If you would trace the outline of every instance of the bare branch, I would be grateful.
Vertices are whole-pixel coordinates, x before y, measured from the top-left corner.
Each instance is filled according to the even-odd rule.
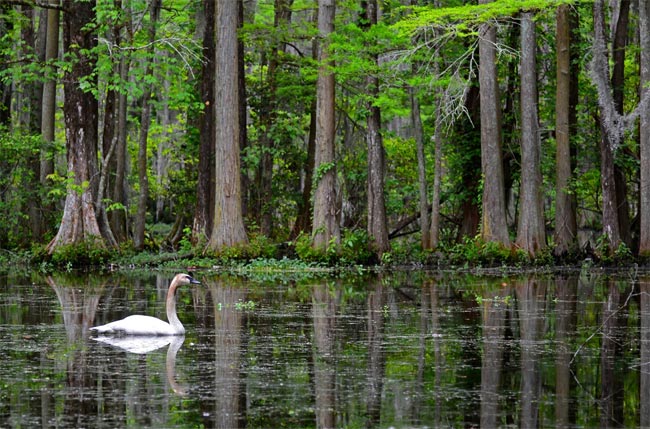
[[[592,47],[592,60],[590,66],[590,73],[598,94],[598,103],[600,108],[603,127],[612,145],[612,150],[616,151],[624,138],[625,132],[632,129],[640,115],[650,104],[650,91],[644,91],[641,99],[633,111],[625,115],[619,113],[616,108],[609,76],[610,72],[608,58],[608,53],[604,31],[605,27],[604,10],[603,0],[595,0],[594,5],[594,39]]]
[[[3,0],[4,5],[5,4],[18,6],[39,7],[45,9],[52,9],[62,11],[66,10],[61,5],[57,4],[53,4],[49,2],[45,1],[41,1],[35,0],[31,1],[27,0]]]
[[[165,45],[170,47],[172,51],[174,51],[190,71],[190,73],[194,78],[194,74],[190,65],[190,60],[195,60],[203,63],[204,61],[201,56],[196,53],[187,43],[191,45],[198,45],[193,39],[186,39],[174,37],[167,37],[158,39],[139,46],[121,46],[105,38],[99,37],[98,41],[106,45],[110,56],[112,56],[114,50],[121,51],[136,51],[145,50],[156,45]]]

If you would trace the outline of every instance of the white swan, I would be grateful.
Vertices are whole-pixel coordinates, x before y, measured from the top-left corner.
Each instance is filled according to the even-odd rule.
[[[120,320],[103,325],[90,328],[90,330],[103,334],[137,335],[148,336],[183,335],[186,331],[177,316],[176,309],[176,300],[175,291],[178,286],[186,284],[199,284],[201,283],[187,274],[177,274],[172,281],[167,292],[166,305],[166,310],[168,323],[154,317],[141,315],[132,315]]]

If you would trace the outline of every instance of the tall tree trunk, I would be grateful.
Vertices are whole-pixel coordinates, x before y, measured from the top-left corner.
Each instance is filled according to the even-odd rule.
[[[600,141],[601,167],[602,213],[603,234],[607,241],[610,253],[615,251],[622,242],[620,231],[614,167],[614,155],[623,137],[622,119],[617,109],[609,80],[609,67],[605,31],[605,18],[604,1],[596,0],[593,7],[594,15],[594,35],[592,69],[592,75],[598,88],[599,102],[601,113],[600,119],[602,134]]]
[[[25,82],[18,81],[15,85],[18,89],[16,93],[17,102],[18,124],[21,132],[31,135],[39,134],[42,117],[42,103],[41,99],[43,85],[39,81]],[[27,213],[30,237],[34,241],[38,241],[43,237],[44,227],[41,217],[41,195],[39,195],[40,163],[39,154],[33,153],[27,157],[27,166],[33,174],[28,176],[25,188],[27,192],[26,206],[21,210]],[[22,56],[27,57],[33,55],[39,63],[45,60],[45,50],[44,37],[46,24],[41,20],[39,30],[41,34],[37,35],[35,30],[37,16],[36,9],[23,4],[20,8],[20,12],[23,17],[21,25],[21,38],[24,45],[19,49],[24,50]],[[41,19],[47,14],[40,13]]]
[[[646,257],[650,255],[650,105],[646,105],[640,115],[640,202],[640,233],[639,254]],[[641,99],[650,96],[650,0],[639,0],[639,27],[641,55],[640,66],[641,79],[640,86]]]
[[[119,143],[120,128],[116,126],[120,110],[120,93],[111,87],[107,90],[103,106],[103,122],[103,127],[101,147],[101,165],[98,191],[95,204],[100,228],[111,244],[117,246],[117,241],[112,230],[112,226],[104,202],[105,198],[112,199],[112,192],[115,188],[110,181],[115,179],[117,164],[115,153]],[[121,46],[121,26],[119,22],[113,22],[111,30],[107,37],[109,38],[108,43],[117,46]],[[119,76],[121,64],[119,60],[113,63],[113,72]],[[117,0],[114,4],[115,10],[121,11],[121,1]]]
[[[518,114],[515,109],[518,104],[516,99],[520,92],[520,81],[518,73],[519,61],[515,56],[506,56],[503,66],[506,92],[500,95],[503,108],[498,110],[501,117],[501,129],[503,176],[507,223],[508,227],[513,227],[516,232],[518,217],[517,208],[510,214],[509,205],[512,195],[517,193],[514,189],[515,182],[514,165],[520,165],[520,161],[515,155],[515,147],[520,145],[520,125],[517,120]],[[505,32],[507,46],[515,46],[520,43],[520,31],[517,25],[510,25]]]
[[[520,103],[521,113],[521,177],[520,210],[516,244],[532,257],[546,247],[542,194],[541,153],[537,108],[537,86],[536,55],[537,46],[536,42],[535,27],[532,18],[532,13],[527,12],[521,14],[521,53],[520,62],[521,84],[521,99]]]
[[[479,30],[479,55],[480,59],[479,72],[480,97],[481,135],[481,151],[483,179],[482,214],[481,238],[487,242],[496,242],[505,247],[511,246],[507,228],[503,166],[501,148],[501,125],[500,100],[496,64],[496,30],[491,24],[482,24]],[[489,3],[491,0],[479,0],[481,4]]]
[[[192,233],[192,239],[195,244],[203,240],[207,241],[212,227],[214,204],[215,157],[214,120],[214,100],[215,78],[214,64],[215,46],[215,2],[211,0],[203,0],[203,6],[205,25],[203,37],[203,61],[200,88],[203,104],[203,111],[199,119],[199,156],[197,188],[197,204],[195,210]]]
[[[208,248],[218,251],[226,247],[248,242],[242,215],[241,183],[240,174],[240,152],[239,83],[237,26],[239,13],[237,2],[229,1],[227,2],[217,2],[215,23],[217,32],[215,55],[215,74],[219,78],[215,91],[215,199],[214,220]]]
[[[50,143],[54,142],[55,124],[56,94],[56,84],[55,69],[50,64],[58,59],[59,37],[59,11],[53,8],[47,10],[47,24],[46,45],[45,60],[48,66],[45,70],[45,80],[43,86],[42,105],[41,128],[42,137],[45,142]],[[47,176],[55,171],[52,156],[48,156],[50,151],[49,145],[45,145],[48,150],[42,152],[46,155],[41,158],[41,183],[45,184]],[[58,4],[58,0],[49,0],[53,4]]]
[[[112,201],[121,205],[125,208],[113,210],[109,214],[109,221],[116,241],[123,242],[128,238],[128,229],[126,211],[127,204],[126,191],[127,138],[128,106],[128,98],[125,92],[120,92],[117,98],[117,131],[115,152],[114,156],[115,160],[115,175],[111,197]],[[120,81],[125,83],[128,79],[128,75],[130,67],[130,55],[124,52],[119,61],[119,67]],[[130,22],[125,25],[130,26]]]
[[[47,10],[45,61],[47,65],[45,69],[45,77],[43,85],[41,116],[41,133],[44,143],[41,151],[40,166],[40,182],[42,187],[48,185],[48,177],[54,173],[54,162],[52,154],[52,148],[55,137],[56,84],[57,80],[54,74],[55,70],[51,64],[58,59],[59,39],[59,18],[60,14],[59,10],[53,8]],[[42,208],[43,212],[42,219],[44,228],[47,218],[54,212],[54,208],[51,204]],[[58,5],[58,0],[50,0],[50,4]]]
[[[151,97],[153,84],[148,84],[145,88],[142,98],[143,102],[142,107],[137,162],[139,189],[137,209],[134,221],[134,229],[133,240],[135,249],[142,250],[145,244],[145,237],[147,206],[149,194],[149,185],[147,171],[147,144],[149,131],[151,120]],[[157,23],[160,15],[161,4],[161,0],[153,0],[150,6],[149,51],[149,61],[146,66],[145,75],[148,76],[153,75],[153,59],[155,50],[156,30]]]
[[[38,81],[30,82],[22,79],[18,79],[13,83],[16,88],[15,99],[16,108],[15,110],[19,127],[24,131],[31,134],[36,133],[40,130],[41,115],[41,105],[42,85]],[[22,17],[20,27],[21,43],[18,48],[20,52],[18,56],[25,57],[35,56],[37,61],[44,61],[44,45],[41,50],[37,44],[35,29],[36,10],[27,5],[21,5],[19,10]]]
[[[437,99],[436,109],[437,113],[435,121],[435,126],[433,139],[434,141],[434,180],[432,194],[430,233],[430,245],[432,249],[436,249],[439,245],[440,225],[441,188],[442,184],[442,151],[443,143],[442,122],[440,119],[442,115],[442,98]]]
[[[557,10],[556,25],[556,54],[557,58],[556,93],[556,127],[555,131],[556,147],[556,200],[554,241],[555,245],[554,253],[559,256],[567,253],[575,246],[577,233],[576,204],[575,194],[571,192],[569,188],[573,172],[571,144],[572,131],[575,124],[575,106],[572,102],[572,95],[577,91],[572,84],[578,82],[572,75],[571,55],[572,49],[572,35],[576,25],[576,14],[569,5],[560,5]]]
[[[324,250],[333,242],[337,247],[340,243],[340,231],[338,221],[338,210],[336,192],[335,143],[335,80],[330,68],[330,64],[327,39],[334,30],[335,0],[318,0],[318,28],[320,40],[318,51],[318,58],[320,63],[317,82],[316,133],[315,166],[315,184],[313,228],[313,247]]]
[[[442,130],[443,124],[443,104],[444,92],[442,88],[438,87],[435,90],[435,107],[434,130],[433,140],[434,142],[434,178],[432,194],[430,231],[429,232],[430,248],[436,249],[439,243],[440,221],[441,190],[442,174],[442,152],[443,134]],[[436,76],[440,76],[440,64],[438,60],[434,62],[433,69]],[[441,58],[441,54],[438,48],[435,53],[437,58]],[[439,1],[435,6],[440,7]]]
[[[616,22],[615,30],[613,35],[612,56],[614,61],[612,73],[612,87],[614,100],[618,113],[622,115],[624,111],[625,62],[625,54],[628,37],[629,18],[630,6],[630,0],[621,0],[619,4],[618,18]],[[614,162],[614,172],[619,228],[621,239],[628,247],[631,247],[631,229],[628,198],[627,197],[627,183],[624,169],[619,163]],[[615,158],[618,151],[614,151]],[[619,152],[619,156],[624,155]]]
[[[128,204],[127,195],[128,188],[126,179],[127,163],[127,156],[128,97],[125,92],[121,91],[118,97],[117,130],[117,144],[115,150],[115,175],[112,196],[112,200],[116,203],[121,204],[123,208],[117,210],[113,210],[109,215],[111,226],[116,239],[119,243],[127,240],[129,236],[129,219],[127,216],[127,208]],[[121,10],[125,17],[123,27],[120,31],[120,38],[125,40],[126,43],[130,43],[133,35],[132,22],[130,15],[126,9],[130,3],[125,6],[121,0],[115,0],[115,6],[117,10]],[[121,83],[126,83],[128,79],[131,62],[130,52],[123,52],[119,60],[119,78]]]
[[[390,250],[386,214],[384,189],[385,175],[385,159],[383,141],[381,130],[381,113],[379,107],[374,104],[374,100],[379,94],[379,78],[371,73],[366,79],[366,86],[370,99],[366,106],[368,113],[366,118],[367,130],[366,140],[368,155],[368,176],[367,180],[368,198],[367,208],[368,212],[368,232],[370,240],[370,248],[380,259],[383,254]],[[362,1],[362,10],[364,23],[367,31],[377,24],[378,14],[377,0]],[[378,65],[378,59],[376,55],[372,60],[374,65]]]
[[[247,124],[248,109],[247,105],[246,82],[245,46],[242,40],[238,38],[238,75],[239,113],[239,134],[240,156],[241,157],[248,145]],[[248,215],[250,200],[249,196],[251,187],[249,178],[244,169],[240,169],[241,183],[242,215],[245,219]],[[238,0],[238,28],[240,28],[246,23],[252,23],[254,18],[254,12],[256,5],[256,0],[251,0],[247,2],[249,10],[246,12],[243,0]],[[240,157],[240,163],[242,162]]]
[[[591,78],[597,89],[600,114],[600,124],[602,132],[601,145],[601,186],[603,194],[603,234],[611,254],[626,240],[629,219],[627,219],[627,207],[621,208],[622,204],[627,205],[623,180],[620,174],[618,179],[614,160],[616,152],[623,140],[625,131],[633,125],[637,116],[646,109],[650,101],[647,92],[632,112],[623,115],[620,109],[622,96],[611,87],[617,85],[620,91],[620,76],[611,81],[609,76],[610,70],[605,29],[605,6],[603,0],[595,0],[594,5],[594,40],[592,49]],[[625,27],[626,18],[619,18],[616,25]],[[621,3],[621,13],[626,13],[626,6]],[[614,44],[623,44],[617,50],[624,48],[624,42],[619,41]],[[615,29],[616,34],[624,31]],[[620,217],[626,217],[622,223]],[[617,61],[623,61],[619,56]]]
[[[614,161],[614,154],[613,145],[609,140],[607,133],[604,129],[605,125],[601,124],[602,134],[599,143],[599,147],[601,159],[600,171],[601,175],[602,206],[602,214],[603,234],[607,241],[609,248],[609,253],[613,253],[618,248],[622,242],[619,223],[619,217],[617,203],[616,183]]]
[[[98,104],[92,93],[84,91],[78,84],[79,80],[90,79],[95,70],[94,59],[85,53],[92,51],[97,42],[96,35],[87,29],[95,20],[95,1],[66,3],[64,26],[64,45],[67,53],[78,59],[71,66],[64,76],[64,86],[65,96],[64,109],[68,171],[73,174],[72,183],[68,186],[62,220],[57,234],[48,246],[48,253],[54,253],[59,246],[79,243],[92,239],[100,240],[97,245],[104,244],[98,224],[94,205],[97,188],[97,130]]]

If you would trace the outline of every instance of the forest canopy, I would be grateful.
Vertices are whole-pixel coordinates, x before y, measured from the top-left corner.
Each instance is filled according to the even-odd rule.
[[[546,0],[445,1],[391,0],[240,0],[226,3],[209,0],[4,1],[0,5],[0,250],[28,250],[60,261],[93,249],[102,252],[187,252],[197,255],[255,258],[295,254],[302,259],[330,262],[424,262],[447,256],[453,261],[514,260],[566,262],[587,256],[606,261],[647,257],[650,252],[650,44],[648,0],[592,1]]]

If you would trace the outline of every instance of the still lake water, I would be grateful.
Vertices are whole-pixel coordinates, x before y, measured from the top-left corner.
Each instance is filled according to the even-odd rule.
[[[114,428],[118,427],[317,428],[344,427],[650,427],[650,275],[631,273],[609,275],[596,271],[555,274],[481,276],[418,272],[414,271],[316,280],[276,274],[250,280],[197,272],[203,285],[179,288],[179,316],[186,328],[185,337],[98,341],[87,328],[136,313],[165,318],[163,301],[172,272],[128,273],[102,275],[0,276],[0,427]]]

